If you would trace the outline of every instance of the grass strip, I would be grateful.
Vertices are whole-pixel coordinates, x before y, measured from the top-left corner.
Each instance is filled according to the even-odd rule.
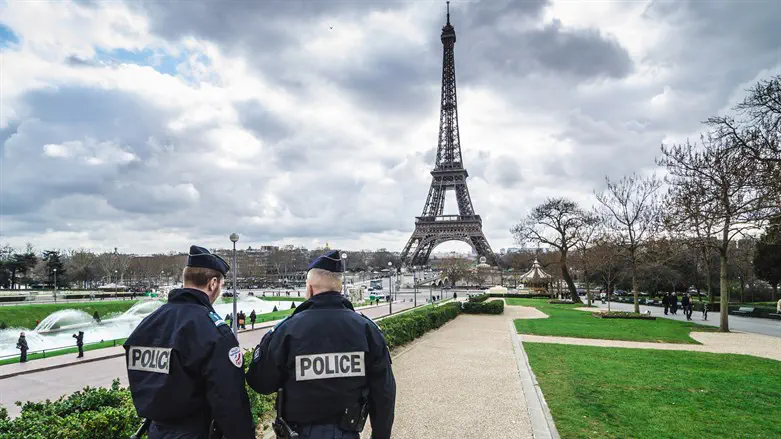
[[[590,312],[575,310],[581,304],[550,304],[544,299],[530,299],[510,298],[505,300],[510,305],[530,306],[536,308],[550,317],[543,319],[518,319],[514,321],[515,326],[519,333],[546,336],[556,336],[650,342],[659,342],[689,344],[701,344],[689,336],[691,331],[716,331],[717,328],[701,325],[691,322],[683,322],[661,318],[653,320],[603,319],[593,317]]]
[[[53,351],[47,351],[45,354],[41,353],[33,353],[28,355],[28,361],[45,358],[49,358],[69,354],[74,354],[78,352],[77,347],[71,347]],[[85,352],[100,349],[118,346],[122,345],[126,339],[121,339],[114,341],[107,341],[83,346]],[[0,360],[0,366],[10,364],[19,363],[19,356]]]
[[[781,437],[781,423],[771,413],[781,413],[781,362],[742,355],[581,346],[524,342],[524,347],[562,438],[760,438]]]

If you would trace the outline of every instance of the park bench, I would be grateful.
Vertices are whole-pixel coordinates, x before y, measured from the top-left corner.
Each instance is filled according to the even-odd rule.
[[[732,314],[745,315],[749,315],[754,313],[755,309],[754,307],[741,307],[737,310],[732,312],[734,313]]]

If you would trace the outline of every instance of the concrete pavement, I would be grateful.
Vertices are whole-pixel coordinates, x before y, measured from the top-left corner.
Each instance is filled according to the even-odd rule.
[[[759,334],[777,337],[781,337],[781,321],[768,319],[746,317],[730,315],[729,320],[730,330]],[[650,306],[640,305],[640,312],[644,313],[649,309],[653,316],[665,318],[673,320],[687,321],[680,307],[678,315],[664,315],[664,311],[663,307]],[[713,312],[709,312],[707,321],[701,320],[701,312],[694,312],[692,315],[692,322],[715,327],[719,327],[719,313]],[[634,304],[611,302],[610,307],[612,310],[634,312]],[[602,304],[600,300],[592,301],[592,304],[605,309],[609,308],[607,304]],[[585,304],[585,298],[582,299]]]
[[[505,307],[505,315],[463,315],[395,352],[393,356],[393,368],[397,384],[396,416],[392,436],[399,439],[458,438],[558,438],[554,428],[546,422],[544,410],[533,389],[526,391],[524,381],[532,382],[530,372],[516,357],[519,353],[514,349],[512,319],[521,317],[519,307]],[[361,437],[370,437],[371,428],[368,424]]]
[[[0,406],[7,408],[10,416],[17,416],[22,410],[13,403],[17,401],[42,401],[48,399],[55,399],[63,395],[77,391],[87,386],[110,386],[113,379],[119,378],[122,385],[127,385],[127,377],[124,359],[124,348],[118,347],[85,352],[85,358],[77,360],[74,353],[51,358],[31,361],[24,364],[15,364],[0,366]],[[258,344],[262,337],[276,322],[268,322],[261,325],[256,325],[256,329],[239,332],[239,339],[242,349],[252,349]],[[360,308],[357,310],[374,319],[388,315],[388,304],[384,303],[378,306]],[[413,302],[393,302],[393,314],[413,307]]]

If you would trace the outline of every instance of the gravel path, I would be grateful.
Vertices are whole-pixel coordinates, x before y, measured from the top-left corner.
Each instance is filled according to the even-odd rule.
[[[535,314],[517,307],[506,307],[504,315],[496,316],[478,315],[462,315],[441,328],[426,335],[410,346],[394,353],[393,367],[397,383],[396,417],[393,432],[393,438],[425,439],[430,438],[532,438],[532,430],[507,322],[508,318],[523,318],[522,314]],[[369,424],[361,437],[371,437]]]
[[[719,333],[691,332],[691,337],[704,344],[700,345],[626,341],[547,336],[520,334],[522,342],[550,343],[610,347],[668,350],[676,350],[719,353],[744,354],[781,361],[781,338],[757,334],[741,333]]]

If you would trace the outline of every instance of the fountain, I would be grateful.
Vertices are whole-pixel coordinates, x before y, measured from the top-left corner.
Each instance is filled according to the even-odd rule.
[[[96,322],[87,312],[71,309],[67,309],[54,312],[42,320],[33,331],[39,334],[82,328]]]
[[[90,314],[80,310],[68,309],[55,312],[45,318],[32,330],[20,328],[11,328],[0,331],[0,358],[19,354],[15,346],[20,332],[24,331],[31,351],[36,351],[75,346],[75,341],[71,335],[81,330],[85,333],[84,342],[89,343],[126,338],[144,318],[165,303],[159,300],[142,300],[121,314],[104,317],[100,323],[96,322]],[[237,300],[237,310],[249,315],[253,310],[258,314],[271,312],[275,306],[280,310],[288,310],[293,302],[297,307],[305,299],[294,301],[266,301],[255,297],[242,294]],[[229,298],[226,302],[221,297],[214,305],[215,311],[221,316],[232,313],[232,303]]]

